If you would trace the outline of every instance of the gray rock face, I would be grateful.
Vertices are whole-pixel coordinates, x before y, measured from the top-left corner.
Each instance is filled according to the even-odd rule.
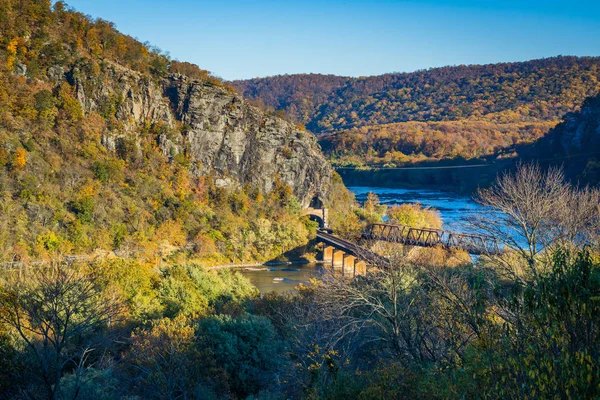
[[[165,98],[161,87],[153,81],[139,73],[113,63],[106,63],[100,76],[92,77],[86,76],[76,68],[71,73],[72,83],[76,85],[77,97],[86,113],[94,111],[106,116],[114,117],[122,124],[122,133],[131,133],[138,130],[141,124],[147,121],[156,122],[161,121],[169,127],[174,127],[175,123],[170,104]]]
[[[78,97],[86,113],[95,111],[104,115],[109,111],[121,124],[121,129],[113,129],[107,137],[103,138],[103,144],[110,150],[114,150],[114,142],[122,137],[134,137],[144,123],[162,123],[174,133],[170,135],[160,134],[155,140],[165,155],[172,157],[183,152],[188,155],[191,162],[191,172],[198,175],[212,175],[221,186],[240,186],[249,184],[266,192],[271,190],[278,179],[289,185],[303,206],[307,207],[313,197],[327,198],[331,183],[332,169],[324,157],[314,136],[281,119],[267,115],[246,103],[242,97],[223,88],[190,79],[180,75],[172,75],[158,83],[116,64],[107,64],[99,78],[92,85],[76,71],[72,74]]]
[[[47,75],[50,80],[55,84],[60,84],[64,78],[64,68],[58,65],[54,65],[56,66],[51,66],[48,70]]]
[[[529,149],[524,149],[532,154],[524,153],[526,158],[536,161],[541,161],[542,165],[553,165],[563,167],[566,177],[578,183],[596,185],[600,184],[600,166],[599,162],[600,148],[600,94],[586,99],[582,105],[580,111],[567,114],[561,123],[554,128],[545,136],[541,138]]]
[[[549,133],[546,137],[540,140],[542,143],[547,142],[552,146],[553,151],[566,154],[572,154],[580,152],[590,152],[600,146],[600,95],[588,98],[583,104],[579,112],[571,113],[564,117],[564,121],[553,129]]]
[[[254,107],[248,105],[241,97],[210,85],[192,81],[182,76],[172,76],[164,83],[165,91],[174,107],[176,118],[189,127],[186,137],[192,159],[196,162],[198,174],[209,174],[213,172],[223,179],[242,184],[249,183],[262,189],[267,192],[273,188],[275,179],[279,179],[292,187],[296,195],[305,207],[313,196],[328,193],[332,171],[330,166],[323,156],[313,135],[297,128],[284,120],[266,115]]]
[[[21,63],[16,63],[15,67],[14,68],[14,73],[18,75],[23,76],[27,75],[27,67],[25,64]]]

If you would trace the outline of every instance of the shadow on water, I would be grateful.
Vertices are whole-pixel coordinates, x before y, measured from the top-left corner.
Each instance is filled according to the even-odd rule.
[[[322,274],[322,264],[314,261],[317,252],[316,247],[316,240],[313,239],[307,244],[288,251],[273,259],[266,262],[263,266],[251,267],[246,267],[237,269],[240,273],[246,277],[258,288],[261,293],[267,293],[271,292],[282,293],[288,291],[294,291],[296,286],[301,283],[308,283],[312,277],[317,277]]]

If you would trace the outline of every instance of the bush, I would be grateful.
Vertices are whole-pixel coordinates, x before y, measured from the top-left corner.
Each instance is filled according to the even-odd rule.
[[[86,368],[83,372],[79,372],[80,376],[76,373],[67,374],[60,379],[61,387],[60,394],[61,398],[70,399],[80,399],[85,400],[89,399],[100,400],[111,400],[119,397],[119,393],[121,393],[120,382],[113,376],[112,369],[99,370],[92,368]]]
[[[175,265],[163,271],[163,278],[159,286],[160,299],[165,307],[165,315],[171,317],[181,314],[188,316],[207,315],[210,311],[227,312],[235,314],[240,313],[245,301],[257,295],[258,291],[247,278],[238,273],[228,270],[218,271],[210,270],[197,265],[189,265],[185,266]]]
[[[143,394],[143,398],[155,399],[176,398],[190,398],[196,384],[200,377],[199,371],[203,364],[199,359],[199,355],[194,346],[195,337],[193,328],[185,317],[181,316],[173,319],[165,318],[153,322],[152,327],[132,335],[132,348],[131,355],[132,361],[138,371],[137,384],[137,392]]]
[[[54,107],[57,102],[55,98],[52,93],[48,90],[42,90],[34,95],[35,101],[35,109],[41,112],[48,110]]]
[[[211,350],[217,362],[227,373],[232,391],[239,398],[244,398],[268,387],[275,379],[275,374],[282,365],[282,352],[284,348],[282,343],[277,337],[273,327],[267,318],[253,315],[247,315],[239,318],[235,318],[226,315],[222,316],[213,316],[201,321],[198,326],[199,348],[204,351]]]
[[[95,203],[93,197],[84,197],[80,199],[70,202],[68,205],[69,210],[74,213],[79,220],[83,223],[92,223],[94,218]]]

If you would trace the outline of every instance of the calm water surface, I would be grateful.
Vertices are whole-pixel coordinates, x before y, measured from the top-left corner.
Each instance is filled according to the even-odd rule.
[[[272,267],[242,268],[238,270],[245,276],[259,289],[261,293],[268,293],[273,291],[279,293],[292,290],[300,283],[307,283],[311,277],[318,274],[320,266],[316,264],[303,264],[299,265],[295,265]]]
[[[389,205],[408,203],[419,203],[425,206],[437,209],[444,223],[444,228],[459,231],[467,230],[465,225],[469,216],[483,208],[467,196],[442,191],[393,188],[361,187],[348,187],[355,195],[358,201],[362,203],[366,200],[367,194],[372,192],[378,195],[381,203]],[[269,268],[265,267],[259,270],[245,269],[239,269],[263,294],[273,291],[280,293],[291,290],[300,283],[306,283],[313,275],[318,274],[319,267],[313,264],[304,264]]]

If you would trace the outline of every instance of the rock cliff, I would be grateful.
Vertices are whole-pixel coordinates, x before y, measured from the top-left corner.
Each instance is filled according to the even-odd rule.
[[[566,114],[563,121],[531,147],[524,150],[522,154],[525,159],[535,159],[543,164],[547,164],[563,166],[568,177],[582,183],[598,185],[600,181],[600,95],[587,98],[583,103],[580,111]]]
[[[118,121],[118,126],[105,134],[102,143],[110,150],[115,150],[116,143],[122,138],[139,139],[139,127],[145,124],[163,124],[168,132],[157,135],[156,141],[166,155],[174,156],[183,152],[189,159],[191,172],[198,175],[212,175],[221,186],[240,186],[249,184],[269,193],[277,179],[287,183],[303,206],[307,207],[314,196],[326,199],[331,184],[332,168],[324,157],[314,136],[286,121],[266,114],[245,102],[241,96],[222,87],[191,79],[182,75],[171,75],[158,81],[113,63],[106,63],[97,74],[83,73],[78,67],[63,75],[76,87],[77,97],[86,113],[94,111]]]

